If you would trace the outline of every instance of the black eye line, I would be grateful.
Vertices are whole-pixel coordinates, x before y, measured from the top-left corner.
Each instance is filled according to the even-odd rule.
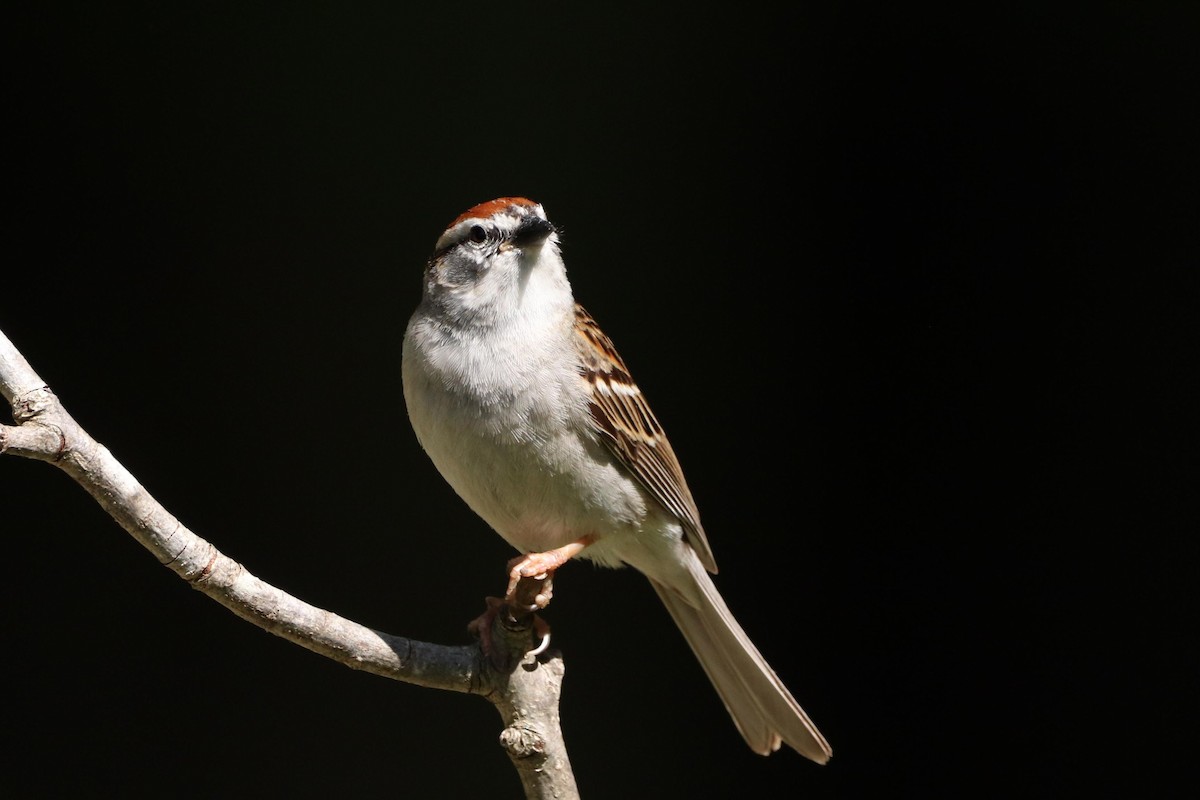
[[[499,242],[503,238],[499,230],[495,226],[476,223],[466,230],[466,234],[452,241],[432,254],[431,261],[436,259],[464,243],[480,245],[490,242]],[[483,230],[485,235],[483,239],[476,240],[473,235],[476,229]]]

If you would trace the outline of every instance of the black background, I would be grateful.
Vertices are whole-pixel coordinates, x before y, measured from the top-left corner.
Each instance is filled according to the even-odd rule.
[[[501,195],[529,195],[559,224],[575,293],[613,337],[674,441],[710,534],[727,602],[835,747],[834,761],[820,768],[788,751],[763,759],[747,749],[641,576],[573,564],[561,571],[548,617],[568,667],[561,717],[584,797],[1061,797],[1091,784],[1101,796],[1170,796],[1169,765],[1195,756],[1184,654],[1196,622],[1181,610],[1194,576],[1196,463],[1173,462],[1196,444],[1174,420],[1197,360],[1184,335],[1195,311],[1185,278],[1197,266],[1197,15],[1188,4],[1114,2],[935,9],[901,4],[618,8],[525,3],[395,9],[392,4],[200,5],[103,4],[26,8],[6,21],[6,239],[0,325],[80,422],[186,524],[258,575],[303,599],[383,631],[444,643],[466,642],[465,625],[502,586],[507,547],[458,501],[420,451],[404,416],[399,366],[402,329],[418,298],[421,266],[442,228],[467,206]],[[7,796],[520,796],[518,781],[496,742],[500,717],[479,698],[438,693],[350,671],[245,624],[161,568],[56,469],[2,457]]]

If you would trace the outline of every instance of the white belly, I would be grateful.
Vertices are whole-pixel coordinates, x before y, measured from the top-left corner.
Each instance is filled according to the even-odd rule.
[[[623,471],[587,424],[586,384],[571,368],[550,371],[568,379],[558,386],[526,381],[499,367],[474,390],[447,392],[439,374],[444,368],[406,340],[404,358],[404,390],[411,423],[421,444],[445,479],[471,508],[515,548],[524,552],[540,552],[560,547],[589,534],[599,539],[581,555],[615,567],[648,517],[659,517],[658,509],[633,478]]]

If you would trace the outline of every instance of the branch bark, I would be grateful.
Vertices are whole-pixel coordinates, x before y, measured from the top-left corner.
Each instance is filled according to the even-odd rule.
[[[11,406],[15,425],[0,425],[0,453],[48,462],[64,471],[99,503],[116,522],[178,576],[243,619],[275,635],[355,669],[421,686],[479,695],[494,703],[505,725],[500,740],[518,773],[528,799],[579,797],[558,720],[558,705],[564,668],[558,652],[531,655],[532,618],[498,613],[492,628],[493,645],[503,654],[519,654],[506,660],[512,668],[498,670],[477,645],[445,646],[380,632],[311,605],[259,579],[171,515],[108,450],[80,427],[7,337],[0,330],[0,391]],[[536,593],[537,586],[521,588]]]

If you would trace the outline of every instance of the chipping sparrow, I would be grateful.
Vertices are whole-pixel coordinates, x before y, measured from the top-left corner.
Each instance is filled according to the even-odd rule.
[[[458,495],[511,545],[526,555],[513,561],[511,591],[518,577],[548,576],[575,554],[605,566],[631,565],[647,577],[695,653],[748,745],[766,756],[784,743],[820,764],[832,755],[828,744],[737,623],[708,575],[717,569],[694,502],[668,440],[610,340],[574,300],[559,249],[558,233],[538,203],[510,196],[477,205],[457,217],[439,238],[425,271],[423,298],[408,324],[403,347],[403,387],[411,423],[423,448]]]

